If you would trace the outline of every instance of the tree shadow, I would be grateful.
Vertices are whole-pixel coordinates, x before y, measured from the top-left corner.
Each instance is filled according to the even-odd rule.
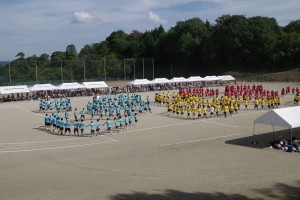
[[[256,134],[255,137],[253,135],[246,137],[230,140],[225,141],[225,144],[228,144],[241,146],[255,148],[261,149],[269,147],[269,142],[277,140],[281,140],[281,139],[285,140],[290,141],[290,134],[289,130],[281,130],[279,131],[269,132],[260,134]],[[300,137],[299,129],[295,129],[293,135],[293,137]],[[256,141],[256,144],[253,144],[254,141]]]
[[[273,187],[261,189],[253,189],[254,192],[262,195],[269,199],[280,200],[294,200],[299,199],[300,186],[300,182],[299,180],[295,182],[295,185],[289,185],[282,183],[276,183]]]
[[[256,197],[250,197],[242,194],[228,194],[221,192],[212,193],[200,192],[196,192],[192,193],[175,190],[165,190],[161,193],[150,194],[145,192],[133,192],[129,194],[117,194],[110,197],[111,200],[260,200],[264,199],[283,200],[288,200],[292,199],[294,200],[299,199],[300,181],[296,181],[295,185],[291,185],[280,183],[275,184],[273,187],[261,189],[253,189],[250,191],[254,192]],[[258,198],[257,196],[262,196]]]
[[[184,192],[176,190],[166,190],[161,194],[151,194],[143,192],[134,192],[130,194],[119,194],[112,196],[111,197],[112,200],[217,200],[248,200],[254,200],[254,198],[251,198],[243,195],[237,194],[227,194],[219,192],[217,193],[212,193],[198,192],[192,193]],[[256,198],[255,198],[255,200],[261,200]]]

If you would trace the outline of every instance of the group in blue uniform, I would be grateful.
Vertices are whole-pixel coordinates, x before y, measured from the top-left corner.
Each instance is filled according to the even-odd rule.
[[[121,94],[117,96],[106,95],[93,97],[92,101],[87,103],[86,108],[82,108],[80,112],[75,107],[73,114],[74,118],[73,122],[69,120],[69,112],[72,111],[72,104],[70,99],[62,99],[58,100],[56,99],[52,102],[48,100],[40,101],[40,112],[52,111],[52,114],[45,113],[45,129],[48,129],[53,132],[57,132],[63,135],[72,135],[71,126],[73,126],[73,134],[79,136],[85,136],[85,127],[90,127],[90,135],[96,135],[101,134],[102,127],[106,126],[107,130],[105,131],[112,133],[112,131],[120,132],[121,129],[129,129],[133,124],[137,126],[139,119],[139,115],[143,114],[143,112],[151,110],[151,106],[149,101],[143,101],[141,95]],[[88,114],[90,117],[90,122],[85,125],[85,121]],[[113,120],[114,130],[112,127],[111,118]],[[61,112],[65,112],[63,116],[61,116]],[[97,115],[98,119],[94,120]],[[104,121],[102,124],[100,120]],[[55,107],[55,112],[53,111]]]

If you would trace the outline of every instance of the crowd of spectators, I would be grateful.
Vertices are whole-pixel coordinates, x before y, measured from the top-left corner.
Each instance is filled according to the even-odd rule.
[[[43,91],[39,91],[27,93],[3,95],[0,96],[0,102],[20,101],[23,100],[34,100],[50,98],[74,97],[83,96],[93,96],[97,94],[100,95],[109,94],[116,95],[124,93],[135,93],[140,92],[157,91],[161,91],[174,90],[182,88],[198,87],[202,87],[206,85],[198,84],[192,85],[188,83],[175,83],[171,84],[161,84],[151,85],[129,86],[130,85],[122,86],[116,86],[103,89],[87,89],[65,90]]]

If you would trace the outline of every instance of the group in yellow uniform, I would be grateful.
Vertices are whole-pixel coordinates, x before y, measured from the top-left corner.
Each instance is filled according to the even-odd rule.
[[[157,93],[155,96],[155,101],[158,106],[165,105],[167,108],[169,115],[174,117],[191,119],[202,118],[208,118],[208,113],[210,113],[210,117],[215,116],[219,117],[221,112],[223,112],[225,118],[229,112],[230,116],[237,113],[240,109],[242,103],[247,111],[250,103],[253,102],[254,108],[255,110],[259,110],[259,105],[261,109],[265,109],[265,105],[268,104],[268,108],[271,109],[280,106],[280,97],[273,97],[265,98],[263,95],[259,98],[255,98],[251,101],[251,98],[248,96],[244,98],[241,95],[236,97],[232,96],[231,97],[225,96],[217,97],[217,96],[210,98],[205,98],[199,95],[189,94],[181,94],[173,92],[172,94],[168,92],[163,94]],[[300,94],[297,99],[300,100]]]

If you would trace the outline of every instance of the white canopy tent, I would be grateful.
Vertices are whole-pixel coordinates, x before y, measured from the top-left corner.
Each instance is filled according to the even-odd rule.
[[[59,89],[57,87],[52,85],[53,84],[36,84],[30,88],[30,91],[44,91],[51,90],[55,90]]]
[[[58,89],[61,90],[68,90],[81,89],[85,89],[86,87],[76,82],[71,82],[73,83],[64,83],[58,86]]]
[[[171,81],[169,79],[165,78],[156,78],[150,82],[153,84],[160,84],[171,83]]]
[[[6,94],[21,93],[29,93],[30,91],[27,85],[22,85],[18,86],[8,86],[0,87],[0,93],[1,95]]]
[[[186,81],[191,82],[198,82],[203,81],[203,78],[199,76],[192,76],[186,79],[188,80]]]
[[[255,120],[254,121],[253,135],[255,135],[255,128],[256,124],[260,124],[271,125],[273,126],[273,133],[274,131],[274,126],[277,126],[284,127],[291,130],[291,140],[292,138],[292,129],[300,127],[300,117],[299,119],[300,113],[300,106],[295,106],[297,107],[291,107],[276,109],[271,110],[266,113]]]
[[[222,76],[218,76],[216,77],[221,78],[221,81],[235,81],[235,78],[233,76],[229,75],[224,75]]]
[[[173,83],[179,83],[188,82],[187,79],[186,79],[183,77],[175,77],[171,79],[170,82]]]
[[[230,75],[225,75],[221,76],[218,76],[218,78],[221,78],[221,81],[235,81],[235,78]]]
[[[129,85],[135,85],[133,86],[140,85],[145,85],[152,84],[152,82],[147,79],[136,79],[133,81],[129,82]]]
[[[212,75],[214,76],[207,76],[202,79],[202,81],[211,82],[216,81],[220,81],[221,79],[222,78]]]
[[[81,84],[87,88],[87,89],[100,88],[108,88],[108,85],[103,81],[98,81],[96,82],[84,82]]]

